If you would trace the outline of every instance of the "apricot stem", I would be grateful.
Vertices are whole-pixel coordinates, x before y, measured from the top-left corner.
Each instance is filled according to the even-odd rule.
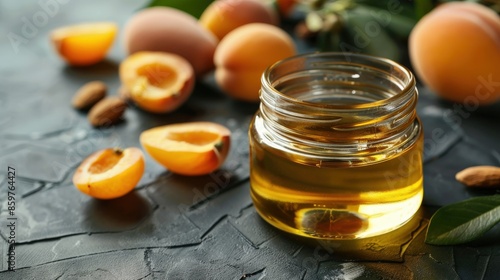
[[[221,152],[224,146],[223,142],[222,141],[218,142],[219,143],[214,144],[213,148],[214,148],[213,150],[215,154],[219,160],[222,158]]]
[[[222,151],[223,147],[224,147],[224,143],[221,141],[219,142],[218,142],[214,144],[214,148],[216,148],[219,152]]]
[[[119,156],[123,154],[123,149],[122,149],[118,147],[114,147],[113,150],[114,154]]]

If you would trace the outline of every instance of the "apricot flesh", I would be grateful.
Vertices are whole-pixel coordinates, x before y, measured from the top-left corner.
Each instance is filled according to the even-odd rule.
[[[259,99],[260,80],[262,74],[266,68],[279,60],[292,56],[296,54],[296,49],[291,37],[281,29],[272,25],[260,23],[251,23],[237,28],[229,33],[222,39],[217,48],[214,57],[214,61],[216,66],[215,77],[217,83],[224,92],[233,97],[240,100],[252,102],[257,102]]]
[[[111,199],[123,196],[133,190],[141,178],[144,172],[145,165],[142,150],[132,147],[124,150],[108,148],[94,153],[85,159],[77,169],[73,177],[73,183],[78,190],[92,197],[100,199]]]
[[[428,14],[419,21],[412,31],[409,40],[409,48],[411,61],[417,75],[429,88],[441,97],[449,101],[468,104],[472,107],[492,103],[500,99],[500,49],[500,17],[488,8],[479,4],[468,2],[453,2],[443,4]]]
[[[50,35],[51,40],[59,55],[71,65],[80,66],[85,66],[94,64],[103,60],[114,41],[118,28],[115,23],[107,22],[98,22],[94,23],[85,23],[63,27],[53,30]]]
[[[164,113],[173,111],[183,104],[189,97],[193,89],[195,81],[195,77],[193,69],[187,60],[175,54],[159,52],[138,52],[126,58],[120,65],[120,78],[123,84],[128,90],[129,97],[141,108],[147,111],[155,113]]]
[[[275,25],[278,23],[277,16],[273,10],[261,1],[257,0],[218,0],[209,5],[202,14],[199,20],[200,24],[215,35],[220,41],[226,34],[240,26],[251,23],[266,23]]]
[[[167,125],[154,128],[142,132],[140,136],[140,142],[149,155],[159,163],[172,172],[178,174],[192,176],[209,174],[220,167],[225,160],[229,152],[230,144],[230,131],[222,125],[210,122],[193,122],[189,123],[184,123]]]

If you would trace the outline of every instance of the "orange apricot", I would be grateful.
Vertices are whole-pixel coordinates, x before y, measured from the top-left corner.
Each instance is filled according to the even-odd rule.
[[[150,51],[174,53],[184,58],[191,63],[197,77],[200,77],[213,69],[213,56],[218,40],[213,34],[202,27],[199,23],[197,19],[183,11],[168,7],[153,7],[144,9],[134,15],[125,25],[123,35],[123,44],[126,50],[130,54],[142,51]]]
[[[474,106],[492,103],[500,99],[500,87],[496,81],[500,81],[500,17],[492,10],[480,4],[468,2],[450,2],[439,6],[421,19],[412,30],[409,40],[409,48],[412,65],[417,75],[431,90],[444,99],[455,102],[468,104]]]
[[[272,25],[260,23],[252,23],[237,28],[229,33],[222,39],[217,48],[214,57],[214,61],[216,66],[215,77],[217,83],[223,91],[234,98],[246,101],[255,102],[259,100],[260,79],[262,74],[266,68],[277,61],[296,54],[296,49],[292,39],[287,33],[278,27]]]
[[[193,89],[195,81],[195,77],[193,69],[189,62],[182,57],[171,53],[155,52],[137,52],[126,58],[120,65],[120,78],[124,86],[128,89],[130,98],[141,108],[147,111],[155,113],[163,113],[170,112],[176,109],[186,101],[190,95]]]
[[[94,23],[85,23],[63,27],[53,30],[50,35],[51,40],[60,56],[71,65],[80,66],[85,66],[94,64],[103,60],[114,41],[118,28],[115,23],[107,22],[98,22]]]
[[[94,153],[85,159],[77,169],[73,177],[73,183],[77,189],[86,194],[95,198],[102,199],[111,199],[120,197],[132,191],[141,178],[144,172],[145,165],[142,150],[132,147],[123,150],[117,149],[107,148]]]
[[[278,22],[277,15],[272,9],[262,2],[255,0],[217,0],[208,6],[201,15],[199,20],[200,24],[215,35],[220,40],[228,33],[236,28],[249,23],[256,23],[256,22],[272,24],[276,25]]]
[[[229,152],[230,144],[230,131],[222,125],[210,122],[193,122],[189,123],[184,123],[167,125],[154,128],[142,132],[140,136],[140,142],[149,155],[159,163],[172,172],[177,174],[194,176],[207,174],[217,169],[223,164]]]

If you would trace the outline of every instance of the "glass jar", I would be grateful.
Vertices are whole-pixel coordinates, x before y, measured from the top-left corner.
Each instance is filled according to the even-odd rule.
[[[295,56],[278,62],[268,68],[263,75],[260,95],[261,105],[251,124],[249,133],[251,194],[256,210],[267,222],[285,231],[304,236],[327,239],[354,239],[374,236],[396,229],[408,221],[420,207],[423,196],[422,150],[423,146],[422,126],[415,111],[418,97],[414,75],[406,68],[388,59],[357,54],[335,53],[316,53]]]

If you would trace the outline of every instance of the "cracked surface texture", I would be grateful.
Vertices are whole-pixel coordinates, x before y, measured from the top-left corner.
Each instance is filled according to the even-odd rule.
[[[197,83],[193,96],[179,110],[167,115],[153,115],[132,107],[127,110],[124,121],[110,128],[96,129],[90,126],[84,113],[73,110],[70,105],[73,94],[83,84],[92,80],[102,80],[109,86],[109,95],[116,95],[119,85],[117,66],[125,55],[118,37],[106,61],[94,66],[83,68],[67,67],[55,54],[48,42],[48,33],[56,27],[82,21],[113,20],[122,27],[128,18],[147,1],[112,0],[108,1],[40,1],[57,3],[57,11],[17,46],[6,36],[0,36],[0,201],[1,205],[0,220],[0,279],[336,279],[500,279],[500,227],[496,227],[480,240],[463,246],[431,246],[424,243],[425,233],[429,218],[438,207],[471,197],[493,193],[468,190],[454,179],[455,173],[471,165],[500,165],[499,104],[470,111],[439,100],[424,88],[420,88],[418,111],[424,125],[425,137],[425,195],[423,207],[411,221],[395,232],[378,237],[350,242],[308,240],[283,233],[264,222],[254,210],[249,193],[249,179],[247,127],[258,105],[241,103],[230,99],[218,91],[211,76]],[[75,169],[83,159],[98,149],[117,146],[139,146],[139,135],[142,130],[164,124],[201,120],[222,123],[232,131],[232,146],[229,157],[221,169],[205,176],[185,177],[169,173],[146,155],[146,172],[133,193],[111,201],[97,201],[81,194],[72,185],[71,178]],[[23,37],[25,19],[31,21],[36,13],[44,12],[38,1],[1,1],[0,6],[0,34],[16,34]],[[7,271],[6,255],[8,247],[7,166],[16,168],[16,272]]]

